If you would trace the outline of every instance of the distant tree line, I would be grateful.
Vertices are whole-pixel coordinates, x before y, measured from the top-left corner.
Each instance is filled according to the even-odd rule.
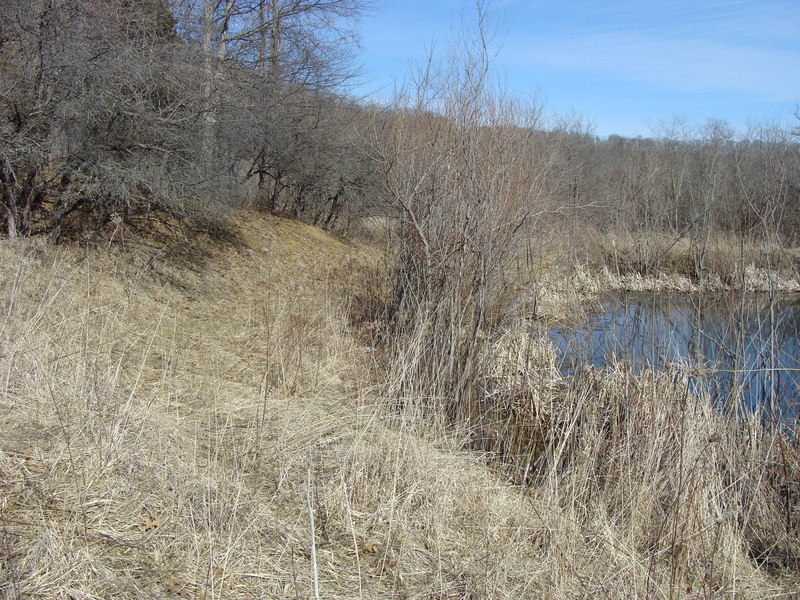
[[[412,199],[398,191],[427,169],[449,164],[473,143],[491,153],[470,158],[479,170],[508,178],[508,187],[487,194],[486,202],[508,205],[513,195],[528,227],[555,228],[590,226],[602,234],[664,235],[660,244],[642,243],[641,269],[653,268],[669,239],[689,239],[701,270],[709,238],[719,234],[770,236],[796,246],[800,233],[800,164],[797,128],[754,127],[742,137],[717,120],[695,129],[677,122],[650,139],[596,138],[580,119],[546,119],[540,109],[483,98],[467,117],[467,97],[481,94],[490,66],[474,55],[466,59],[477,72],[465,76],[424,70],[386,106],[365,105],[347,94],[356,52],[355,23],[372,6],[370,0],[5,0],[0,17],[0,219],[7,237],[49,232],[57,239],[66,231],[103,226],[155,208],[189,219],[209,219],[228,209],[248,205],[330,227],[354,217],[378,213],[404,219],[414,212],[460,202],[463,177],[476,177],[467,168],[457,181],[424,178],[428,198],[416,187]],[[469,117],[475,130],[458,123]]]
[[[561,226],[575,225],[605,235],[627,236],[636,240],[638,256],[632,268],[641,273],[658,271],[660,258],[676,243],[688,244],[695,277],[701,278],[706,268],[705,261],[710,245],[721,238],[770,242],[780,246],[797,246],[800,241],[800,139],[788,127],[754,125],[741,137],[723,122],[709,120],[706,124],[693,128],[679,121],[663,128],[660,134],[652,138],[627,139],[615,135],[603,141],[587,134],[573,133],[562,163],[568,174],[562,180],[555,204]]]

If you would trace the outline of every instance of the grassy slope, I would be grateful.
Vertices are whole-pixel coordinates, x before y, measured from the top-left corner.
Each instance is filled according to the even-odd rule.
[[[347,390],[342,376],[359,359],[350,340],[345,338],[335,300],[357,250],[304,225],[252,215],[234,245],[215,243],[209,238],[186,239],[180,231],[166,231],[145,243],[128,232],[128,242],[109,251],[54,248],[33,239],[2,244],[3,301],[2,489],[3,563],[0,580],[22,596],[54,597],[202,595],[281,596],[288,584],[306,590],[308,567],[303,468],[310,448],[323,436],[336,431],[351,413],[343,414]]]
[[[763,596],[791,591],[796,581],[771,578],[744,557],[743,549],[726,542],[727,521],[685,504],[677,520],[688,560],[677,559],[677,538],[658,537],[665,523],[648,524],[659,512],[657,462],[652,475],[624,499],[591,496],[596,482],[550,481],[525,494],[491,471],[479,455],[456,452],[458,443],[442,436],[434,446],[406,427],[387,427],[370,366],[371,353],[349,333],[348,306],[363,280],[358,273],[377,259],[368,248],[346,243],[302,224],[251,213],[222,243],[218,236],[188,235],[165,226],[146,241],[129,231],[116,231],[114,245],[90,250],[51,246],[36,240],[7,241],[0,244],[0,280],[3,314],[0,345],[0,598],[309,598],[312,592],[308,494],[312,490],[322,598],[425,598],[656,597]],[[706,416],[707,429],[691,429],[700,441],[686,451],[701,456],[717,422]],[[607,383],[594,383],[570,405],[584,411],[586,393],[602,395]],[[602,442],[583,435],[590,459]],[[636,471],[641,465],[611,461],[610,467]],[[666,429],[655,418],[645,437]],[[620,524],[618,514],[643,514]],[[717,573],[699,562],[714,559]],[[664,434],[665,449],[675,440]]]

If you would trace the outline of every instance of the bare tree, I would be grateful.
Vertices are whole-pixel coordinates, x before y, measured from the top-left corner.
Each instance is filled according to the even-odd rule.
[[[438,70],[433,61],[424,66],[398,98],[394,107],[376,121],[373,153],[384,175],[385,192],[396,208],[400,223],[397,233],[398,253],[390,320],[395,351],[396,400],[406,406],[422,402],[426,415],[470,420],[479,409],[479,359],[489,326],[501,313],[506,271],[529,221],[537,210],[534,167],[526,148],[538,115],[504,99],[492,84],[485,7],[479,6],[477,35],[461,41],[460,51]]]
[[[356,42],[354,22],[372,6],[370,0],[203,0],[201,7],[190,0],[181,0],[174,3],[182,36],[200,46],[204,70],[202,91],[203,103],[203,156],[208,179],[237,174],[256,182],[263,207],[305,217],[319,212],[320,204],[339,205],[343,195],[337,185],[334,192],[324,190],[332,185],[319,183],[332,177],[321,172],[335,164],[331,160],[318,160],[316,166],[320,172],[310,175],[307,151],[322,159],[334,153],[352,152],[354,146],[347,141],[348,131],[332,121],[332,116],[350,116],[334,107],[345,103],[335,92],[353,76],[352,57]],[[339,179],[351,179],[341,173]]]
[[[796,121],[800,122],[800,100],[796,105],[793,113],[796,119]],[[794,136],[800,136],[800,124],[796,124],[792,131]]]

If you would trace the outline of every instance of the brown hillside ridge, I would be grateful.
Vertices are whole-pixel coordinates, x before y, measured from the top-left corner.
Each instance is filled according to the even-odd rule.
[[[112,224],[99,240],[54,245],[38,237],[0,241],[0,599],[101,598],[312,598],[315,578],[322,598],[474,599],[563,598],[792,598],[800,594],[800,471],[796,443],[755,423],[736,425],[689,396],[685,384],[665,375],[591,372],[576,382],[564,382],[554,367],[552,349],[521,326],[498,335],[483,363],[489,403],[497,418],[486,424],[484,451],[465,449],[474,432],[428,427],[410,411],[399,413],[387,399],[381,347],[364,330],[380,311],[363,312],[366,298],[379,306],[385,258],[376,243],[340,238],[298,222],[248,211],[213,229],[191,228],[166,218]],[[520,427],[508,435],[511,414]]]

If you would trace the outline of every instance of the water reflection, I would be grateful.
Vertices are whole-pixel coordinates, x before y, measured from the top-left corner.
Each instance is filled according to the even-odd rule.
[[[562,373],[569,375],[585,363],[601,367],[613,361],[629,361],[638,372],[643,366],[676,367],[686,372],[694,392],[705,391],[721,406],[745,407],[750,410],[761,409],[767,414],[793,419],[798,418],[798,395],[800,391],[800,298],[771,299],[765,295],[711,294],[688,296],[641,294],[625,294],[607,298],[600,311],[590,315],[585,326],[576,328],[560,327],[549,331],[562,359]]]

